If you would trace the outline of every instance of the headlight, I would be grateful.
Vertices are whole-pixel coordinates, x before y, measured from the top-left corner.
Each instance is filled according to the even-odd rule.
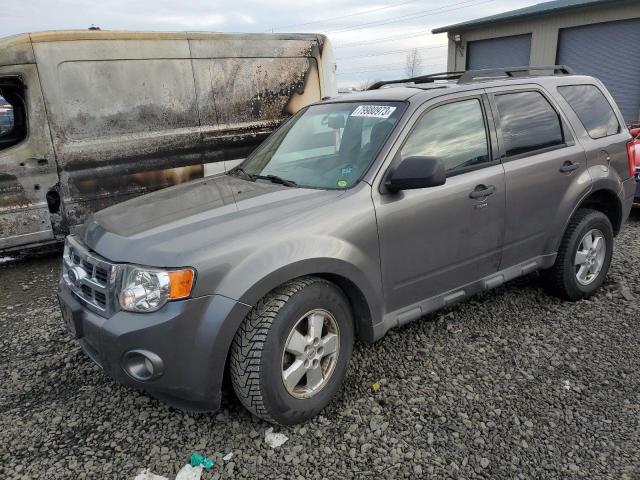
[[[122,309],[135,312],[151,312],[159,309],[170,300],[185,298],[190,295],[194,278],[194,270],[189,268],[178,270],[166,270],[126,265],[122,279],[122,288],[118,296],[120,305]]]

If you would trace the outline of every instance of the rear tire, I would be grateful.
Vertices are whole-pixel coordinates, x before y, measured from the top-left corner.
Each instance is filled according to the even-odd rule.
[[[571,219],[563,237],[554,266],[545,272],[543,276],[546,285],[552,293],[562,298],[573,301],[588,298],[593,295],[603,283],[609,268],[612,259],[614,234],[611,223],[607,216],[599,211],[583,208],[578,210]]]
[[[296,424],[307,420],[318,414],[328,403],[341,386],[347,369],[353,345],[353,322],[350,305],[343,292],[335,285],[323,279],[315,277],[303,277],[284,284],[260,300],[243,322],[235,336],[231,347],[230,370],[234,391],[241,402],[250,412],[269,422],[284,425]]]

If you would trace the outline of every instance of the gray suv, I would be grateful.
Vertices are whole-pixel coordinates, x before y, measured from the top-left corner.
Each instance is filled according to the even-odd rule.
[[[614,239],[629,214],[636,186],[626,145],[631,139],[612,97],[597,79],[574,75],[561,66],[441,74],[376,84],[371,90],[310,105],[289,119],[236,169],[130,200],[95,213],[78,234],[67,237],[58,292],[65,322],[88,356],[119,382],[142,389],[183,409],[214,410],[219,407],[225,370],[241,403],[258,417],[278,424],[293,424],[314,417],[336,394],[345,376],[354,341],[375,342],[393,328],[539,269],[552,292],[571,301],[589,297],[602,285],[611,261]]]

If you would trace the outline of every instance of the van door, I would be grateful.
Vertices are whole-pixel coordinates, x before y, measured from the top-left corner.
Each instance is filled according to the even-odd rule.
[[[47,193],[55,190],[58,180],[56,164],[36,66],[32,64],[0,67],[0,251],[28,244],[34,244],[54,240],[54,235],[47,200]],[[53,207],[55,207],[55,194],[49,194]]]
[[[474,292],[458,290],[466,285],[496,273],[499,265],[504,223],[505,196],[504,171],[499,161],[494,157],[490,132],[493,128],[488,109],[481,95],[465,93],[431,105],[415,124],[394,158],[414,156],[436,157],[444,164],[447,174],[446,184],[435,187],[403,191],[396,194],[384,194],[374,191],[374,203],[378,225],[382,273],[387,314],[397,317],[399,324]]]

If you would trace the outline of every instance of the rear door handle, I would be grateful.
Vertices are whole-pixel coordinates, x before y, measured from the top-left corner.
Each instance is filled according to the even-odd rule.
[[[468,196],[473,199],[483,198],[493,194],[496,190],[495,186],[491,185],[487,186],[483,185],[478,185]]]
[[[569,161],[566,161],[563,165],[559,170],[560,172],[565,173],[571,172],[577,170],[580,166],[580,164]]]

